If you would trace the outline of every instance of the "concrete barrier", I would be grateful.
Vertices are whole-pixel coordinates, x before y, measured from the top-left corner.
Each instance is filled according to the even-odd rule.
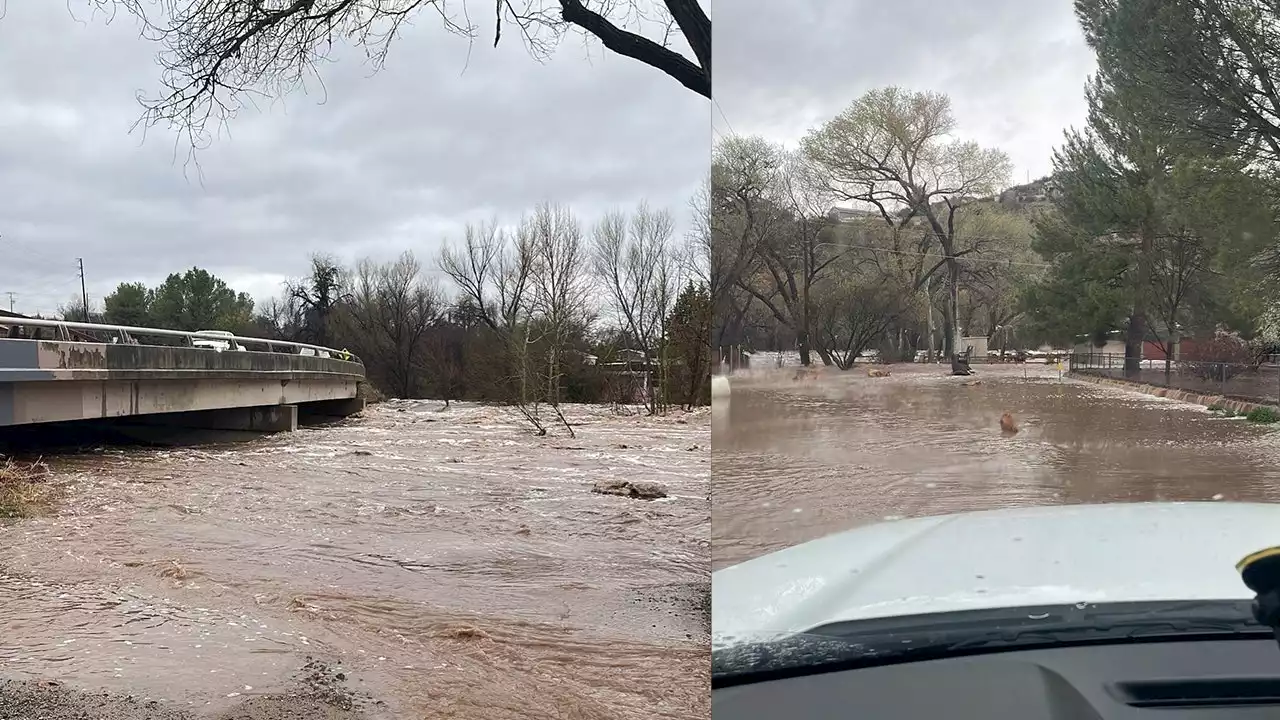
[[[1256,409],[1264,408],[1280,411],[1280,406],[1253,402],[1217,395],[1206,394],[1174,388],[1159,386],[1117,378],[1098,376],[1076,371],[1068,373],[1068,377],[1095,384],[1113,386],[1153,396],[1209,407],[1218,407],[1240,414],[1246,414]]]

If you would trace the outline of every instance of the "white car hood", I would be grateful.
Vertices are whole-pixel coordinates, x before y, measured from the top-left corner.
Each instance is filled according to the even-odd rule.
[[[713,647],[801,632],[833,622],[965,610],[1075,603],[1178,600],[1252,599],[1233,566],[1248,553],[1280,544],[1280,504],[1206,502],[1202,503],[1147,503],[1042,507],[988,511],[885,522],[822,538],[717,571],[713,575]]]

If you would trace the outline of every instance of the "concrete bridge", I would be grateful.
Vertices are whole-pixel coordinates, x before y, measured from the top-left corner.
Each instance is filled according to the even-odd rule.
[[[297,429],[299,411],[338,418],[359,412],[365,406],[357,390],[366,377],[363,363],[344,351],[306,344],[237,336],[217,331],[185,332],[161,329],[4,317],[0,319],[0,427],[126,417],[134,422],[200,428],[277,432]]]

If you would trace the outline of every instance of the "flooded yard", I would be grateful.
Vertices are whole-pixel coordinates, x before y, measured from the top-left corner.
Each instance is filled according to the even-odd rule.
[[[1239,420],[1213,417],[1205,408],[1061,378],[1055,367],[1040,365],[981,365],[973,377],[951,377],[943,366],[895,365],[889,378],[869,378],[865,367],[845,373],[820,371],[814,378],[797,378],[793,369],[762,370],[733,378],[731,401],[714,412],[713,566],[717,569],[821,536],[886,519],[1013,506],[1165,500],[1226,500],[1280,502],[1280,431]],[[1020,427],[1015,435],[1003,435],[998,423],[1003,412],[1012,414]]]
[[[50,681],[205,713],[240,712],[269,701],[305,714],[311,702],[329,714],[362,711],[366,717],[547,718],[685,718],[708,714],[709,548],[710,412],[622,418],[601,407],[567,407],[578,436],[534,437],[514,413],[497,408],[414,401],[374,405],[363,418],[244,443],[170,450],[110,448],[49,461],[66,499],[55,515],[0,525],[1,672],[7,680]],[[648,501],[591,492],[594,482],[620,479],[654,481],[665,487],[669,497]]]

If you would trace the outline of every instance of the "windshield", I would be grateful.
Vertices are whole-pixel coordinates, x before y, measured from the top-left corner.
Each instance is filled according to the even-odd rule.
[[[713,650],[713,686],[720,687],[800,675],[991,652],[1102,643],[1152,642],[1162,640],[1262,638],[1273,636],[1273,630],[1255,621],[1249,601],[1223,600],[1053,605],[969,611],[835,623],[803,632],[763,638],[745,638]]]

